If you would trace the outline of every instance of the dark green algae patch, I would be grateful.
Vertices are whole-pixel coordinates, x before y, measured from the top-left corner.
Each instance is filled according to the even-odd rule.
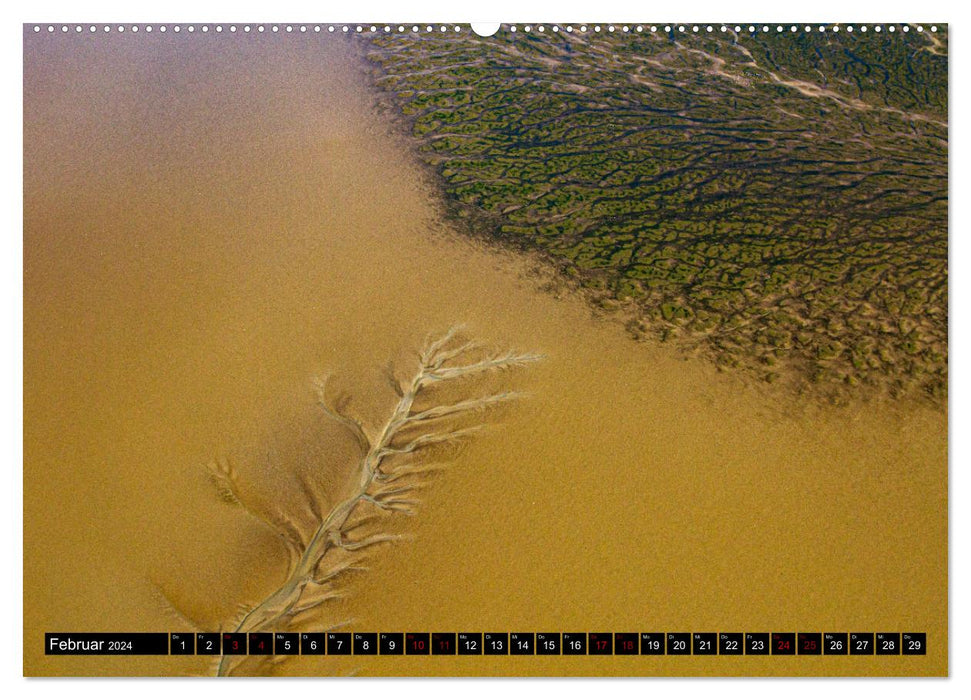
[[[722,368],[744,368],[769,382],[784,379],[802,391],[812,387],[833,398],[877,392],[896,396],[923,396],[943,404],[947,385],[947,30],[897,33],[769,32],[623,33],[599,32],[511,32],[507,26],[487,40],[470,33],[384,35],[367,39],[376,82],[405,121],[423,159],[437,174],[449,216],[465,228],[507,244],[541,252],[557,268],[560,282],[585,291],[593,304],[619,310],[634,338],[656,337],[709,357]]]

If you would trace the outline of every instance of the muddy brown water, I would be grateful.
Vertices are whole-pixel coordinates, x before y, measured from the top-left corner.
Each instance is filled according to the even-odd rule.
[[[206,659],[179,657],[44,657],[44,631],[186,629],[159,600],[159,589],[213,630],[242,602],[253,604],[279,584],[284,572],[275,542],[241,513],[219,503],[201,467],[216,456],[232,456],[252,497],[283,510],[296,509],[286,470],[305,469],[327,487],[328,470],[348,459],[350,445],[316,412],[310,380],[330,370],[366,421],[376,424],[395,402],[379,371],[392,356],[403,367],[426,336],[459,321],[486,343],[545,353],[543,363],[500,379],[530,396],[497,414],[422,495],[420,513],[391,525],[414,538],[373,553],[369,571],[350,580],[347,599],[328,608],[320,627],[345,620],[356,631],[927,631],[929,656],[821,658],[613,657],[362,657],[296,660],[279,671],[302,674],[618,674],[946,674],[947,414],[923,405],[872,403],[833,408],[752,385],[665,348],[633,343],[615,321],[595,318],[582,300],[543,293],[524,258],[483,248],[447,230],[412,155],[368,93],[361,43],[324,36],[158,36],[25,36],[24,421],[24,665],[26,674],[195,675],[212,670]]]

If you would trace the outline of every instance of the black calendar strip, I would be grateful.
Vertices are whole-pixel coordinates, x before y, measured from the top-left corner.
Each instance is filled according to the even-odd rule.
[[[694,656],[823,656],[926,655],[926,634],[910,632],[747,632],[543,632],[431,633],[427,632],[213,633],[45,633],[45,654],[52,655],[367,655],[394,656],[463,655],[516,656],[520,655],[605,656],[643,655]]]

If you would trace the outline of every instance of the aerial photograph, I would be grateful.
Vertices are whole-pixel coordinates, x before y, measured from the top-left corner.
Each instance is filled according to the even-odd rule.
[[[27,24],[23,26],[23,673],[27,676],[828,676],[948,676],[948,26],[944,24],[504,24],[487,37],[465,24]],[[98,650],[83,639],[117,634]]]

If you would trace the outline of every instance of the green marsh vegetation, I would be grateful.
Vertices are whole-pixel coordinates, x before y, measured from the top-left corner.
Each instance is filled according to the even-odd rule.
[[[802,391],[818,391],[832,398],[879,393],[944,400],[947,383],[947,29],[887,33],[779,32],[655,33],[589,32],[510,32],[506,26],[495,36],[416,34],[378,36],[369,40],[376,82],[406,122],[423,159],[435,171],[448,215],[468,230],[506,244],[540,253],[556,269],[557,284],[583,291],[596,306],[622,316],[632,336],[670,341],[689,353],[706,355],[723,369],[740,368],[770,382],[786,380]]]

